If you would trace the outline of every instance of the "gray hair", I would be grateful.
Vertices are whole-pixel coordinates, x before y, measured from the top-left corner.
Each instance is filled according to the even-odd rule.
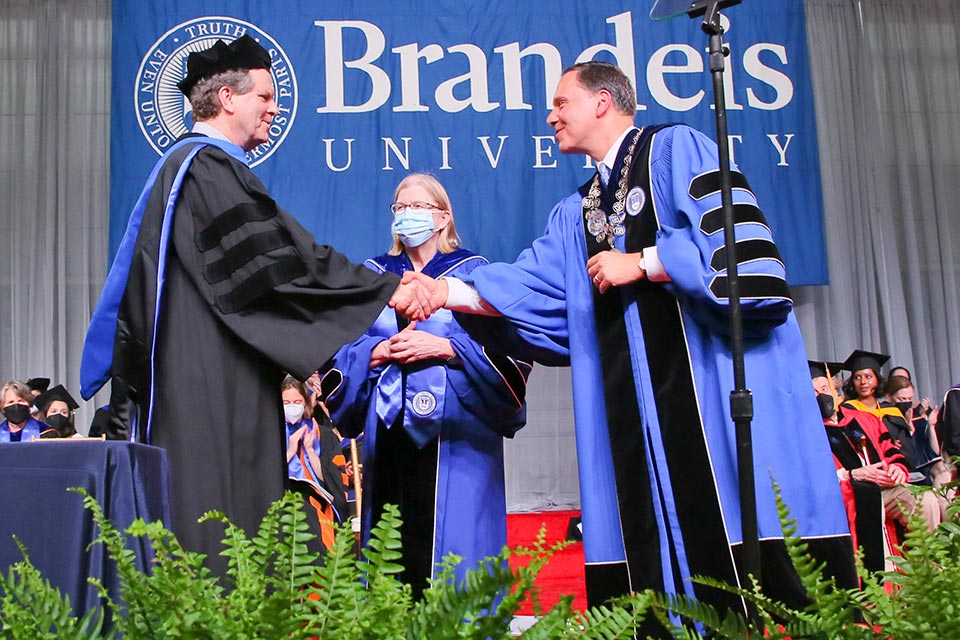
[[[575,64],[564,70],[563,75],[572,72],[578,72],[577,80],[585,88],[594,94],[601,90],[606,90],[611,94],[616,110],[623,115],[635,116],[637,106],[635,89],[627,76],[614,64],[602,61],[588,61]]]
[[[218,95],[220,88],[226,86],[232,89],[235,94],[242,95],[248,93],[254,88],[254,82],[248,69],[231,69],[200,80],[195,84],[190,93],[189,99],[193,109],[193,119],[197,122],[208,120],[219,114],[220,106]]]
[[[8,390],[12,390],[15,394],[17,396],[31,405],[34,403],[34,397],[29,387],[23,382],[16,380],[7,380],[0,388],[0,403],[2,403]]]

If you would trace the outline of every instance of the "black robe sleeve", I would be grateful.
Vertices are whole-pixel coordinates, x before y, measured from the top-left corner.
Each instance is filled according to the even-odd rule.
[[[253,173],[215,147],[209,147],[198,154],[185,180],[173,227],[173,245],[181,262],[202,296],[227,329],[245,343],[299,379],[305,379],[331,357],[341,345],[357,338],[376,318],[399,282],[392,274],[375,274],[362,266],[353,264],[332,248],[315,244],[312,236],[294,218],[279,208]]]

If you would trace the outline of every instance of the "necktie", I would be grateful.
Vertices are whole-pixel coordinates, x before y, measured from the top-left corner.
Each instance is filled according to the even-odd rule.
[[[606,164],[600,161],[597,166],[601,184],[605,189],[609,183],[610,173],[610,168],[606,166]]]

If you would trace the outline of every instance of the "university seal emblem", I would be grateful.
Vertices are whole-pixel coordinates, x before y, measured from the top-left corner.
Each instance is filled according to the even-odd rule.
[[[255,166],[268,158],[284,140],[296,116],[298,91],[295,73],[284,50],[273,38],[254,25],[234,18],[218,16],[207,16],[181,23],[168,31],[149,48],[142,60],[135,80],[135,100],[136,118],[143,134],[157,153],[161,154],[181,136],[189,131],[193,125],[190,103],[177,88],[177,83],[186,75],[186,63],[189,53],[209,48],[218,40],[230,42],[247,33],[260,43],[270,54],[275,95],[279,111],[272,121],[267,142],[248,152],[247,157],[251,166]]]

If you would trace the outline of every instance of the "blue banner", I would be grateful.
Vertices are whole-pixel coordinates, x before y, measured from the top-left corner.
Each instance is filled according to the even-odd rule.
[[[684,122],[715,138],[712,82],[707,66],[707,39],[698,20],[651,21],[647,14],[654,1],[558,0],[546,5],[502,0],[394,0],[231,2],[223,0],[113,0],[110,256],[114,255],[142,185],[157,157],[191,126],[190,107],[175,85],[183,77],[188,53],[247,33],[270,51],[279,110],[268,142],[248,154],[255,171],[281,206],[300,220],[316,237],[358,261],[385,251],[390,246],[390,205],[396,184],[410,171],[435,173],[450,193],[458,229],[467,247],[495,260],[511,260],[541,234],[553,204],[588,179],[595,169],[588,157],[560,155],[546,120],[562,69],[578,61],[601,58],[618,64],[633,80],[638,94],[637,123]],[[756,192],[784,259],[791,285],[827,283],[818,153],[802,0],[748,0],[726,11],[728,56],[725,89],[732,153]]]

